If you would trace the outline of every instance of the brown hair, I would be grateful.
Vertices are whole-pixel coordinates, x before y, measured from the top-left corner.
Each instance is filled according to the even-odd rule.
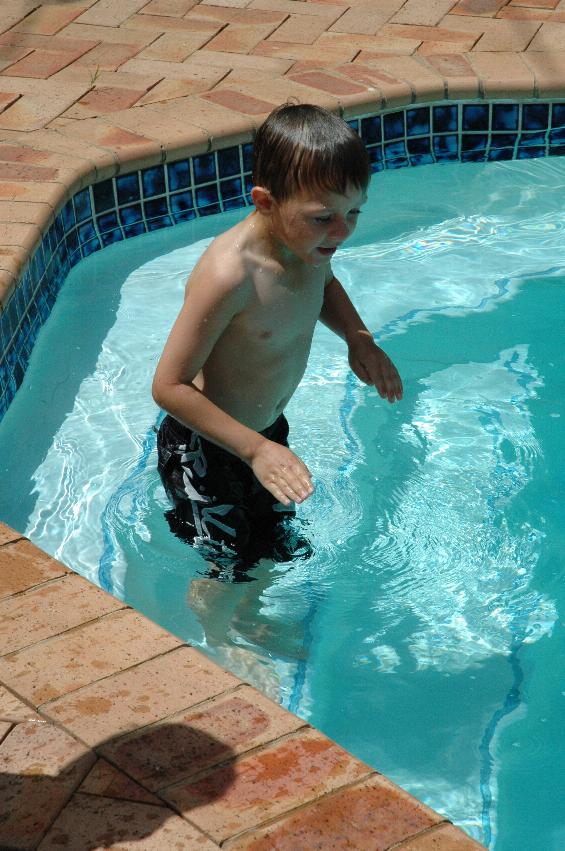
[[[257,132],[253,152],[253,184],[265,187],[277,201],[283,201],[305,189],[315,189],[345,194],[349,185],[364,190],[368,185],[371,174],[370,164],[364,143],[346,122],[324,109],[311,104],[285,104],[272,111]]]

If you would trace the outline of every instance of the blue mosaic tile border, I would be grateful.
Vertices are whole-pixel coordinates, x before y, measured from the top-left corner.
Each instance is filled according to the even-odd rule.
[[[66,276],[80,260],[109,245],[127,238],[201,217],[250,205],[252,144],[248,143],[110,178],[80,191],[60,210],[25,269],[0,319],[0,420],[6,411],[22,381],[37,334],[48,316]],[[354,119],[348,122],[363,138],[367,146],[373,171],[455,161],[474,162],[531,158],[565,154],[565,102],[466,102],[410,106]]]
[[[565,102],[510,103],[506,102],[482,103],[452,103],[410,107],[348,122],[365,139],[374,171],[450,161],[473,162],[522,159],[565,154]]]

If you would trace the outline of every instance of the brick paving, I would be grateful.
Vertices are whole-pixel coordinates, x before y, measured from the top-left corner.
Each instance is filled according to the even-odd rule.
[[[342,848],[465,851],[481,847],[427,808],[305,724],[40,551],[8,527],[0,528],[0,846],[21,848],[252,849]],[[339,110],[345,117],[398,105],[448,98],[559,97],[565,96],[565,0],[200,0],[0,0],[0,310],[4,309],[23,265],[62,205],[78,188],[119,173],[247,140],[273,106],[291,97]]]

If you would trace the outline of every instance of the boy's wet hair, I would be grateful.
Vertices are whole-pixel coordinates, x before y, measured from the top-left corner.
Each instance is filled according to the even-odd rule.
[[[258,130],[253,149],[253,184],[267,188],[277,201],[283,201],[305,190],[331,191],[343,195],[351,185],[358,189],[364,189],[368,186],[371,174],[369,159],[364,143],[346,122],[324,109],[311,104],[286,104],[273,110]]]

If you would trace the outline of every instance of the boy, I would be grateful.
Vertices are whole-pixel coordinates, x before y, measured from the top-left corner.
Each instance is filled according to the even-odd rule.
[[[245,219],[213,241],[201,257],[188,282],[185,301],[172,330],[155,373],[152,396],[168,413],[158,434],[159,471],[174,508],[167,516],[172,529],[179,537],[214,548],[216,565],[226,553],[233,564],[250,566],[260,555],[280,556],[282,518],[294,512],[291,504],[304,502],[314,491],[308,466],[287,447],[288,425],[282,413],[304,374],[316,321],[321,320],[348,344],[350,367],[363,382],[374,386],[389,403],[402,398],[402,384],[396,368],[374,341],[331,269],[331,258],[341,243],[354,231],[371,176],[365,145],[344,121],[319,107],[308,105],[285,105],[273,111],[258,132],[254,146],[253,187],[251,195],[255,210]]]

